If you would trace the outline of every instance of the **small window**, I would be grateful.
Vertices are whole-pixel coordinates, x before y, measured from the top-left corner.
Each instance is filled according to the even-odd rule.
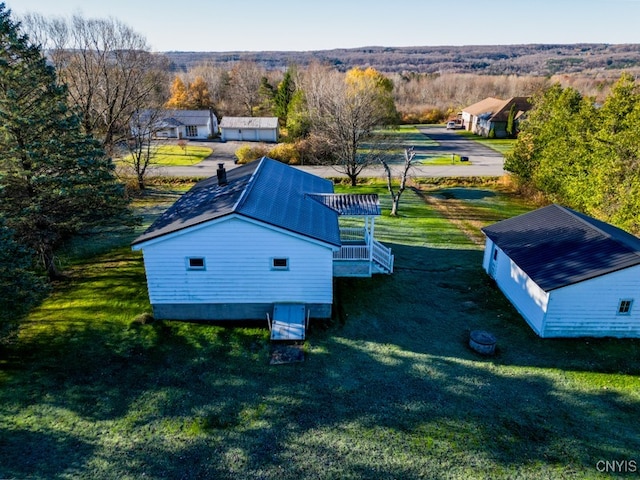
[[[284,257],[276,257],[272,258],[272,269],[277,270],[287,270],[289,269],[288,258]]]
[[[189,270],[204,270],[205,268],[205,261],[204,257],[189,257],[187,260],[187,265]]]
[[[186,136],[189,137],[197,137],[198,135],[198,130],[197,126],[193,125],[187,125],[186,128]]]
[[[628,315],[632,312],[631,311],[633,300],[629,299],[620,300],[618,311],[618,314],[623,315]]]

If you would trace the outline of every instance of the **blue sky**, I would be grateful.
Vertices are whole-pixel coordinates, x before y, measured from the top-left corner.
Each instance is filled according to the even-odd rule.
[[[230,0],[225,2],[213,0],[5,0],[5,4],[17,15],[35,11],[44,15],[69,16],[80,12],[84,17],[117,18],[145,36],[152,51],[208,51],[321,50],[370,46],[412,46],[550,43],[640,43],[640,29],[637,25],[640,14],[640,0],[324,0],[300,1],[284,0]]]

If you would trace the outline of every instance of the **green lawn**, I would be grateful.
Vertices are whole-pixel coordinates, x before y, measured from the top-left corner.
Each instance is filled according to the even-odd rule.
[[[213,153],[213,149],[208,147],[198,146],[192,146],[187,144],[184,149],[177,145],[162,145],[158,147],[153,156],[151,162],[153,165],[164,166],[189,166],[199,163]],[[126,163],[126,158],[120,161]]]
[[[465,136],[470,139],[475,141],[495,150],[503,155],[510,152],[513,148],[516,141],[515,139],[491,139],[480,136],[467,131],[459,130],[455,132]]]
[[[332,321],[311,323],[303,364],[268,366],[269,346],[266,324],[219,325],[172,322],[141,323],[135,317],[149,310],[141,255],[128,250],[131,235],[121,237],[121,246],[68,267],[70,276],[23,324],[16,339],[0,350],[0,478],[40,479],[65,478],[167,479],[172,478],[354,479],[455,478],[611,478],[595,469],[598,461],[640,460],[637,420],[640,416],[640,342],[633,340],[542,340],[536,337],[481,270],[482,248],[468,236],[482,225],[526,210],[530,207],[496,190],[448,188],[424,190],[423,197],[408,189],[402,197],[398,219],[383,215],[376,223],[376,234],[395,251],[396,273],[367,279],[342,279],[336,282],[336,315]],[[467,348],[468,333],[478,328],[491,330],[498,338],[498,355],[486,359]],[[382,187],[368,184],[354,190],[380,193],[386,213],[390,203]],[[153,206],[144,204],[147,221],[151,220]]]

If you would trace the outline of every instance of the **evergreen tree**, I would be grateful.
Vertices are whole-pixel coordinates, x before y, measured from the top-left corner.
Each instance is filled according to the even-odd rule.
[[[0,215],[15,232],[15,237],[19,244],[34,251],[51,278],[55,278],[58,273],[55,261],[55,252],[63,242],[72,236],[100,226],[128,223],[132,220],[122,186],[116,181],[113,164],[96,140],[81,133],[79,117],[67,109],[67,89],[57,82],[54,68],[48,65],[39,46],[31,44],[27,36],[21,33],[19,24],[11,21],[11,12],[0,2],[0,138]]]
[[[600,118],[598,130],[595,134],[594,149],[598,167],[594,169],[595,185],[594,194],[597,199],[596,215],[630,231],[640,232],[640,132],[638,126],[640,119],[640,87],[630,74],[623,74],[619,80],[612,88],[604,103],[598,112]]]
[[[48,289],[43,279],[34,273],[33,262],[33,257],[28,250],[18,245],[13,236],[14,232],[5,226],[4,220],[0,218],[0,324],[3,328],[25,313],[44,296]]]
[[[288,69],[285,73],[282,81],[278,85],[273,98],[274,107],[273,109],[274,113],[279,119],[282,125],[287,125],[287,117],[289,110],[289,106],[293,98],[296,88],[295,84],[292,77],[291,69]]]

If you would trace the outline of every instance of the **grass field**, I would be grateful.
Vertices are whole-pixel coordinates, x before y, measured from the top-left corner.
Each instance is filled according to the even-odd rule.
[[[514,145],[516,141],[515,139],[500,139],[496,138],[492,139],[483,137],[475,134],[471,132],[463,130],[460,130],[456,133],[463,135],[496,151],[504,155],[512,150]]]
[[[542,340],[536,337],[482,271],[479,226],[528,210],[527,204],[493,189],[424,186],[420,194],[407,189],[401,201],[399,219],[383,215],[376,224],[376,235],[395,251],[396,273],[367,279],[342,279],[336,282],[336,314],[331,321],[312,323],[305,347],[306,361],[292,365],[268,366],[270,347],[266,325],[249,323],[231,327],[209,324],[135,321],[138,315],[149,310],[141,256],[127,248],[131,237],[121,236],[117,247],[93,257],[86,249],[83,261],[68,266],[69,280],[57,286],[51,297],[25,320],[16,339],[0,349],[0,478],[236,479],[575,478],[612,478],[597,469],[598,461],[640,461],[637,421],[640,415],[640,342],[633,340]],[[489,329],[499,338],[495,357],[481,357],[466,347],[470,330]],[[363,185],[355,191],[380,193],[386,210],[389,197],[379,185]],[[156,212],[153,202],[141,202],[148,223]]]
[[[188,166],[196,164],[200,162],[212,154],[213,150],[212,148],[200,146],[187,145],[184,149],[177,145],[163,145],[159,146],[152,157],[151,164],[158,166]],[[126,164],[128,159],[124,158],[121,162]]]

